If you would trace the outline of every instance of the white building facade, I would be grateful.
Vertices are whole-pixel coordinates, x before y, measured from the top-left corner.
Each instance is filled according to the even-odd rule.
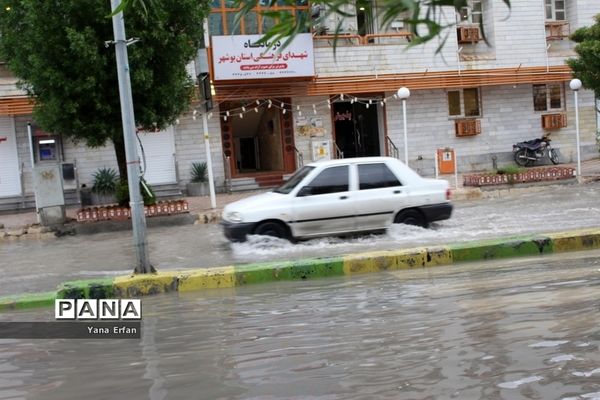
[[[234,13],[226,0],[214,1],[209,21],[210,46],[207,50],[215,103],[208,122],[211,154],[217,188],[232,190],[274,185],[308,159],[392,154],[403,160],[406,151],[409,165],[426,176],[434,173],[436,150],[449,147],[455,150],[459,172],[481,171],[512,164],[512,145],[517,142],[537,138],[549,133],[564,162],[576,161],[574,96],[568,84],[572,76],[564,61],[576,55],[568,36],[578,28],[593,25],[595,15],[600,13],[598,0],[521,0],[513,3],[510,10],[499,0],[471,0],[470,7],[457,13],[452,8],[444,9],[443,22],[458,23],[446,36],[423,45],[410,46],[412,37],[401,21],[394,21],[384,30],[379,23],[383,12],[376,0],[346,10],[355,17],[331,17],[281,50],[260,47],[254,39],[269,27],[269,21],[255,12],[248,15],[234,33]],[[59,162],[76,168],[65,182],[66,190],[90,186],[97,168],[117,166],[112,146],[95,150],[38,130],[30,117],[31,105],[14,87],[14,80],[7,74],[0,83],[0,139],[7,137],[0,144],[0,199],[12,198],[14,209],[25,205],[25,198],[32,193],[31,154],[36,162]],[[162,132],[142,134],[147,180],[155,186],[168,185],[183,190],[190,179],[191,163],[206,161],[201,115],[191,110],[174,126]],[[584,160],[598,157],[597,122],[594,93],[583,88],[579,93],[581,153]],[[324,13],[301,0],[288,10],[298,15]],[[402,102],[394,96],[401,86],[411,91],[406,103],[406,149]],[[340,22],[342,34],[336,41],[330,34]],[[34,150],[29,146],[28,123],[32,124]],[[478,25],[481,20],[486,41]]]

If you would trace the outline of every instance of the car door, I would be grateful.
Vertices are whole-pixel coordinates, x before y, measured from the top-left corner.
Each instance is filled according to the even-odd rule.
[[[348,165],[326,167],[305,185],[299,189],[293,202],[293,220],[290,225],[294,236],[311,236],[333,234],[353,231],[355,227],[355,211],[350,190],[350,171]]]
[[[356,210],[356,218],[357,230],[365,230],[380,229],[388,227],[393,220],[396,210],[403,208],[407,200],[407,192],[400,180],[384,162],[377,162],[373,163],[360,163],[356,165],[358,180],[358,189],[354,194],[354,199]]]

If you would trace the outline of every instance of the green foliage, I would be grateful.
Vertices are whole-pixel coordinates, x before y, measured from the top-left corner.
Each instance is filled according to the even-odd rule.
[[[453,29],[457,23],[448,21],[447,22],[443,7],[452,7],[458,12],[469,4],[469,0],[380,0],[377,7],[382,10],[381,19],[381,28],[388,28],[391,23],[396,20],[402,20],[409,29],[413,35],[412,46],[427,42],[437,37],[441,38],[441,45],[437,48],[439,52],[450,34],[454,34]],[[342,17],[354,16],[345,6],[359,4],[365,0],[315,0],[310,2],[311,6],[323,6],[324,10],[315,20],[310,17],[310,13],[297,15],[295,19],[289,10],[273,10],[265,7],[257,12],[264,17],[277,21],[259,42],[263,43],[281,40],[284,47],[288,45],[294,36],[303,32],[310,32],[311,27],[316,24],[321,24],[328,20],[333,14]],[[235,24],[239,25],[242,19],[250,12],[254,12],[259,0],[235,0],[234,7],[240,7],[240,12],[236,15]],[[269,0],[269,6],[280,5],[295,6],[298,0]],[[333,34],[337,37],[334,40],[334,50],[343,25],[343,18],[339,18]],[[497,0],[510,8],[511,0]],[[480,32],[484,33],[482,23]]]
[[[194,182],[206,182],[208,179],[207,172],[207,163],[205,162],[193,162],[191,168],[191,174],[192,178],[191,181]]]
[[[118,184],[115,195],[117,201],[120,206],[129,206],[130,198],[129,193],[128,182],[125,180],[121,180]],[[140,181],[140,191],[143,197],[144,205],[151,205],[156,204],[156,196],[154,192],[151,187],[147,183]]]
[[[579,57],[567,60],[567,63],[573,71],[574,77],[580,79],[584,87],[600,94],[600,14],[594,18],[595,24],[591,26],[578,29],[571,35],[571,39],[576,42],[575,51]]]
[[[7,62],[8,67],[19,79],[19,86],[36,98],[34,117],[37,124],[46,131],[81,140],[91,147],[102,146],[109,140],[115,141],[115,147],[122,147],[122,125],[114,45],[104,43],[114,37],[109,1],[87,0],[39,1],[35,0],[0,0],[0,58]],[[188,109],[193,93],[193,81],[187,76],[186,67],[195,56],[203,37],[203,21],[209,10],[209,0],[132,0],[134,6],[126,10],[125,20],[127,37],[141,40],[128,47],[129,64],[136,126],[147,129],[162,129],[173,123],[177,117]],[[120,175],[125,177],[124,162],[119,158]],[[148,10],[142,5],[148,2]]]
[[[92,190],[94,192],[103,195],[110,195],[115,193],[117,188],[118,179],[118,175],[116,171],[112,168],[100,168],[92,175],[94,179]]]

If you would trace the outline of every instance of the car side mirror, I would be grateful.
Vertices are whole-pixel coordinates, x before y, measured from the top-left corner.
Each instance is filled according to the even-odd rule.
[[[297,196],[297,197],[301,197],[308,196],[312,194],[312,188],[309,186],[304,186],[298,191]]]

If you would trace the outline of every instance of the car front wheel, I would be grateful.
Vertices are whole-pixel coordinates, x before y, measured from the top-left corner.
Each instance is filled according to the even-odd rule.
[[[259,235],[268,236],[285,239],[290,239],[290,235],[289,235],[286,227],[281,223],[273,221],[264,222],[259,224],[254,230],[254,234]]]
[[[428,224],[423,215],[420,211],[413,209],[405,210],[399,212],[394,219],[394,223],[412,225],[424,227],[424,228],[428,226]]]

